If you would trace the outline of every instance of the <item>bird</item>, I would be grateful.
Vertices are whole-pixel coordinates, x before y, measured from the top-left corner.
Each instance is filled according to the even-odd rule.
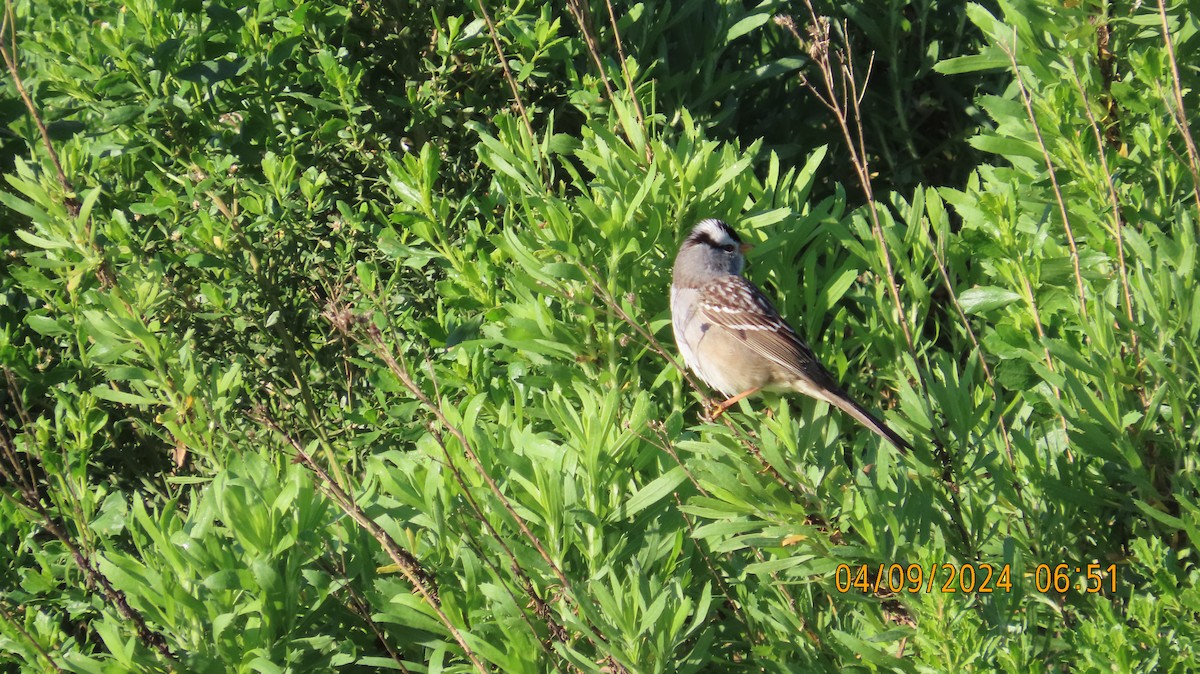
[[[726,222],[711,217],[698,222],[682,242],[674,263],[670,293],[670,307],[674,338],[687,367],[708,385],[728,398],[716,404],[711,417],[715,419],[738,401],[760,392],[796,392],[830,403],[904,452],[912,446],[882,421],[851,398],[794,329],[781,316],[760,289],[742,275],[746,253],[750,248]]]

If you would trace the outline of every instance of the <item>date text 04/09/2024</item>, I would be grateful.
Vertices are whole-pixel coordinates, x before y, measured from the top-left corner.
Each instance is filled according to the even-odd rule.
[[[839,564],[835,570],[835,589],[843,593],[853,590],[875,593],[883,591],[894,593],[907,592],[911,593],[932,592],[936,589],[943,593],[974,593],[1013,592],[1011,564],[972,563],[960,564],[943,563],[926,566],[917,564],[880,564],[875,565],[863,564],[857,565]],[[1035,589],[1042,593],[1055,592],[1061,594],[1073,589],[1085,593],[1116,592],[1116,564],[1103,565],[1094,562],[1080,565],[1060,564],[1038,564],[1030,575]]]

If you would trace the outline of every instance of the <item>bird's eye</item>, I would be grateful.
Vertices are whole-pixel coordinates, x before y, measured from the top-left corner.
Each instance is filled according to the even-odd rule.
[[[719,247],[724,251],[730,253],[735,250],[735,246],[732,244],[726,244]]]

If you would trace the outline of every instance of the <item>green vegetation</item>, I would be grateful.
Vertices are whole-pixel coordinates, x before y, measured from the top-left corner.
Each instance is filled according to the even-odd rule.
[[[1195,146],[1200,22],[1184,4],[1037,1],[824,3],[814,10],[786,2],[529,3],[358,2],[263,2],[14,0],[3,23],[0,305],[0,672],[433,672],[1194,671],[1200,664],[1199,287],[1200,159]],[[671,261],[684,230],[705,216],[726,218],[755,244],[747,268],[850,391],[917,446],[905,457],[844,416],[806,399],[749,401],[709,423],[700,390],[676,366],[666,301]]]

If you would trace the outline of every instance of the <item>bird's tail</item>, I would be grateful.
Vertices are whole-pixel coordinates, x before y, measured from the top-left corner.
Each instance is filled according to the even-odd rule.
[[[885,423],[876,417],[844,393],[840,391],[832,392],[826,397],[826,401],[842,410],[866,427],[889,441],[899,450],[904,453],[912,449],[911,445],[897,434]]]

